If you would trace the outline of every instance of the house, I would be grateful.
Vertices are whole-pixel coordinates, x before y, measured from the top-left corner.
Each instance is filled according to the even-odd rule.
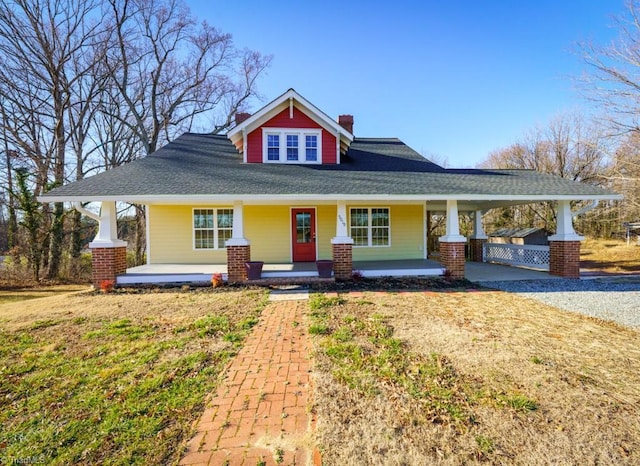
[[[336,279],[350,278],[355,264],[370,261],[381,264],[421,263],[427,260],[426,223],[429,212],[446,212],[446,235],[439,237],[441,265],[435,273],[446,271],[454,277],[464,276],[466,238],[459,233],[458,212],[475,212],[474,233],[469,239],[475,260],[487,239],[482,226],[482,214],[492,208],[555,200],[558,210],[558,231],[549,238],[551,253],[551,273],[576,278],[581,237],[573,230],[571,202],[619,199],[617,193],[530,170],[446,169],[427,160],[398,139],[354,137],[354,116],[340,115],[336,121],[291,88],[252,115],[239,113],[236,124],[226,135],[186,133],[148,157],[53,190],[39,198],[44,202],[71,202],[80,211],[99,220],[99,231],[92,243],[95,285],[106,279],[113,280],[125,272],[126,243],[117,238],[116,201],[145,205],[147,226],[147,260],[150,265],[187,265],[218,264],[226,269],[230,282],[246,280],[246,261],[262,261],[268,264],[308,264],[319,259],[332,259]],[[99,216],[81,206],[88,202],[101,203]],[[383,267],[387,274],[406,274],[406,268]]]
[[[526,245],[548,245],[548,240],[549,232],[542,228],[502,228],[488,234],[488,241],[492,243]]]

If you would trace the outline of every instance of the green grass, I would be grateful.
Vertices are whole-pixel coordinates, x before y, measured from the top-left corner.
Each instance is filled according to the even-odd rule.
[[[151,314],[138,318],[103,318],[78,316],[54,320],[41,319],[22,330],[0,330],[0,463],[6,458],[41,458],[44,464],[164,464],[177,461],[181,444],[188,438],[194,421],[202,410],[205,396],[215,388],[218,376],[228,361],[237,351],[249,330],[256,322],[265,300],[259,293],[251,304],[226,315],[212,313],[195,319],[178,331],[176,326],[160,321],[159,316]],[[98,307],[101,296],[95,298]]]
[[[516,393],[504,395],[497,395],[496,399],[503,404],[517,411],[525,412],[529,412],[534,411],[538,409],[538,403],[534,400],[529,398],[524,395]]]
[[[479,452],[484,455],[487,455],[494,452],[494,445],[493,440],[485,436],[481,435],[477,435],[475,438],[476,443],[478,447]]]

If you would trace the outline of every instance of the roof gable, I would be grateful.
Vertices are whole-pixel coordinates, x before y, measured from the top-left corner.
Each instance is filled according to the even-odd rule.
[[[290,89],[266,105],[242,122],[227,132],[228,137],[238,150],[242,150],[244,142],[244,135],[260,127],[273,118],[288,108],[295,108],[301,112],[331,134],[340,137],[341,151],[345,152],[353,140],[354,136],[348,131],[293,89]]]

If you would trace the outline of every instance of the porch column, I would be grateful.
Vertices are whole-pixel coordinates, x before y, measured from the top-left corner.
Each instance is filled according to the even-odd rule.
[[[227,271],[229,283],[233,283],[242,282],[247,280],[247,275],[245,263],[251,260],[250,249],[250,242],[244,236],[243,203],[235,200],[233,208],[233,216],[232,237],[226,241],[227,263]]]
[[[473,233],[470,239],[471,260],[475,262],[483,262],[483,245],[487,242],[488,238],[483,228],[482,217],[483,212],[477,209],[474,213],[474,226]]]
[[[440,261],[452,278],[464,278],[465,260],[465,248],[466,238],[460,235],[457,202],[456,200],[447,200],[446,225],[446,236],[439,237],[440,247]]]
[[[74,204],[74,208],[80,212],[98,221],[98,232],[96,236],[89,246],[92,252],[92,281],[94,288],[99,289],[102,283],[106,281],[110,282],[112,286],[116,284],[117,276],[126,272],[127,267],[126,260],[127,243],[117,238],[117,228],[116,207],[115,202],[108,202],[101,202],[100,214],[98,215],[83,208],[79,202]]]
[[[345,201],[337,201],[336,236],[331,239],[333,260],[334,264],[334,275],[337,280],[347,280],[351,278],[353,266],[352,251],[353,240],[348,234],[346,205]]]
[[[578,235],[573,228],[573,221],[570,204],[570,201],[558,201],[557,224],[557,229],[556,234],[549,237],[550,259],[550,274],[561,276],[567,278],[580,278],[580,242],[585,238]]]

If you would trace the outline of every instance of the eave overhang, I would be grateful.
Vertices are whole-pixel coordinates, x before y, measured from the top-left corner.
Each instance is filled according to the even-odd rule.
[[[614,194],[598,195],[502,195],[458,194],[454,195],[430,194],[421,195],[361,194],[337,194],[245,194],[179,195],[158,195],[148,196],[144,195],[96,196],[41,196],[37,198],[41,202],[100,202],[107,201],[124,202],[148,205],[179,205],[232,203],[237,200],[249,204],[260,204],[264,205],[279,204],[301,205],[305,203],[328,204],[334,204],[338,201],[343,201],[355,203],[386,203],[393,204],[426,202],[430,204],[446,203],[447,199],[459,201],[459,210],[486,210],[494,208],[549,201],[598,201],[621,200],[623,196]]]

